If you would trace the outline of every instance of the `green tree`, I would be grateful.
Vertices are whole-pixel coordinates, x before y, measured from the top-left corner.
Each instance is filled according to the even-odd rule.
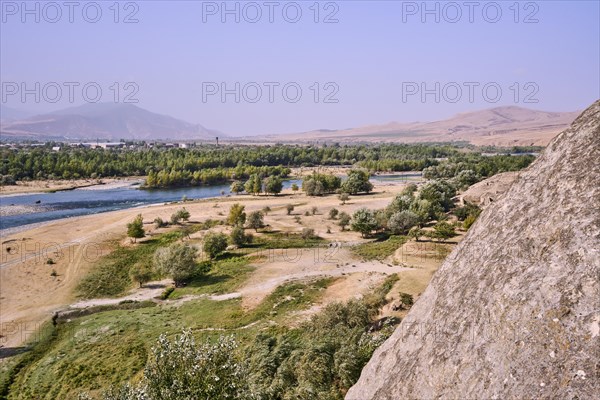
[[[244,183],[243,183],[240,181],[235,181],[231,184],[230,188],[230,192],[233,193],[238,194],[244,192],[245,188],[244,187]]]
[[[233,226],[239,225],[243,225],[246,221],[245,206],[238,203],[236,203],[231,206],[227,219],[227,224]]]
[[[436,223],[433,228],[434,228],[433,237],[439,240],[445,240],[450,238],[456,235],[455,229],[452,225],[445,221],[441,221]]]
[[[390,218],[388,222],[388,228],[392,233],[397,234],[404,234],[411,228],[416,225],[419,221],[419,217],[415,213],[408,211],[401,211],[393,214]]]
[[[294,193],[295,193],[299,190],[299,186],[295,183],[291,185],[291,188]]]
[[[408,236],[409,238],[413,238],[418,242],[420,241],[420,237],[424,236],[425,235],[425,231],[419,227],[417,226],[413,226],[409,231]]]
[[[352,194],[356,194],[362,192],[370,193],[374,187],[369,180],[370,177],[368,172],[364,170],[358,169],[354,170],[350,170],[348,174],[348,178],[341,186],[342,192]]]
[[[259,229],[264,227],[264,214],[260,211],[255,211],[251,213],[250,214],[248,218],[248,228],[255,229],[256,232]]]
[[[329,212],[329,219],[335,220],[337,217],[339,213],[339,211],[335,208],[331,208]]]
[[[342,229],[342,231],[344,231],[346,227],[350,224],[351,220],[351,219],[350,215],[345,212],[340,212],[339,215],[339,219],[338,224]]]
[[[167,247],[160,248],[155,252],[154,259],[154,263],[157,270],[173,279],[176,287],[180,287],[184,282],[193,276],[196,271],[197,267],[196,259],[197,255],[197,249],[189,244],[178,243],[174,243]]]
[[[139,283],[140,289],[144,283],[149,282],[152,278],[152,269],[145,265],[146,264],[136,263],[130,270],[130,276],[134,281]]]
[[[274,176],[270,176],[264,180],[264,189],[265,193],[271,194],[275,195],[280,193],[283,189],[283,185],[282,180],[278,177]]]
[[[213,259],[227,249],[227,236],[221,233],[210,232],[204,237],[202,250],[212,259]]]
[[[145,235],[145,231],[143,225],[143,218],[141,214],[138,214],[132,222],[127,224],[127,233],[128,237],[133,238],[135,243],[137,238],[143,238]]]
[[[232,230],[230,235],[230,239],[233,244],[239,247],[240,247],[244,246],[247,242],[247,238],[243,227],[239,225],[236,225]]]
[[[360,232],[362,237],[369,235],[372,231],[376,229],[378,224],[373,212],[366,208],[362,208],[353,213],[351,227],[355,231]]]
[[[348,193],[344,192],[343,192],[338,195],[339,199],[342,203],[344,206],[349,199],[350,198]]]
[[[259,194],[262,192],[262,182],[259,175],[257,174],[252,174],[244,186],[247,193],[252,194],[254,195]]]

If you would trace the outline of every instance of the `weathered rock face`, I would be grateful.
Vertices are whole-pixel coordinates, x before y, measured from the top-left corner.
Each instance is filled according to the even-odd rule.
[[[523,172],[505,195],[486,209],[465,238],[436,273],[429,286],[392,336],[377,351],[345,398],[353,400],[380,399],[522,399],[529,398],[578,399],[597,398],[600,388],[600,103],[598,100],[556,138],[536,161]]]

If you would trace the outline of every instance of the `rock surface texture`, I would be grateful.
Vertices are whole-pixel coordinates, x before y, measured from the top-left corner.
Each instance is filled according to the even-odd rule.
[[[577,117],[570,127],[555,138],[535,162],[523,172],[503,197],[485,210],[464,239],[435,274],[429,286],[394,333],[375,353],[363,370],[360,379],[347,394],[347,400],[386,399],[593,399],[600,393],[600,100]]]

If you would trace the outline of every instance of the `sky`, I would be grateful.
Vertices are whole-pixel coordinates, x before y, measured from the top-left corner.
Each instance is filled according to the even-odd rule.
[[[1,0],[0,51],[1,104],[36,114],[97,101],[127,103],[236,136],[310,131],[316,129],[340,129],[397,121],[401,122],[441,120],[461,112],[512,105],[548,111],[580,111],[600,97],[600,1],[487,1],[427,2],[385,1],[287,2],[273,1],[241,2],[165,1],[29,2]]]

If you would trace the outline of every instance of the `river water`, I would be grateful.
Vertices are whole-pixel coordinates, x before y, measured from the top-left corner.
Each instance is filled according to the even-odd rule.
[[[153,204],[180,201],[184,195],[189,199],[198,199],[220,197],[222,191],[229,195],[229,184],[222,185],[150,190],[141,190],[135,185],[115,188],[99,189],[86,188],[48,193],[29,194],[13,196],[0,197],[0,208],[3,212],[0,218],[0,231],[7,229],[65,218],[119,210]],[[388,181],[411,180],[421,177],[421,173],[403,173],[372,176],[370,180],[384,182]],[[283,188],[289,188],[294,183],[301,187],[302,179],[291,179],[283,181]],[[27,211],[14,214],[10,211],[20,207],[25,206]]]
[[[28,194],[24,195],[0,197],[0,205],[6,212],[0,219],[0,230],[64,218],[132,208],[152,204],[180,201],[184,195],[189,199],[198,199],[220,197],[222,191],[229,195],[229,184],[222,185],[150,190],[141,190],[136,186],[91,190],[86,188],[48,193]],[[26,206],[29,212],[12,215],[7,215],[14,206]],[[286,180],[283,184],[283,188],[289,188],[294,183],[301,185],[302,180]]]

